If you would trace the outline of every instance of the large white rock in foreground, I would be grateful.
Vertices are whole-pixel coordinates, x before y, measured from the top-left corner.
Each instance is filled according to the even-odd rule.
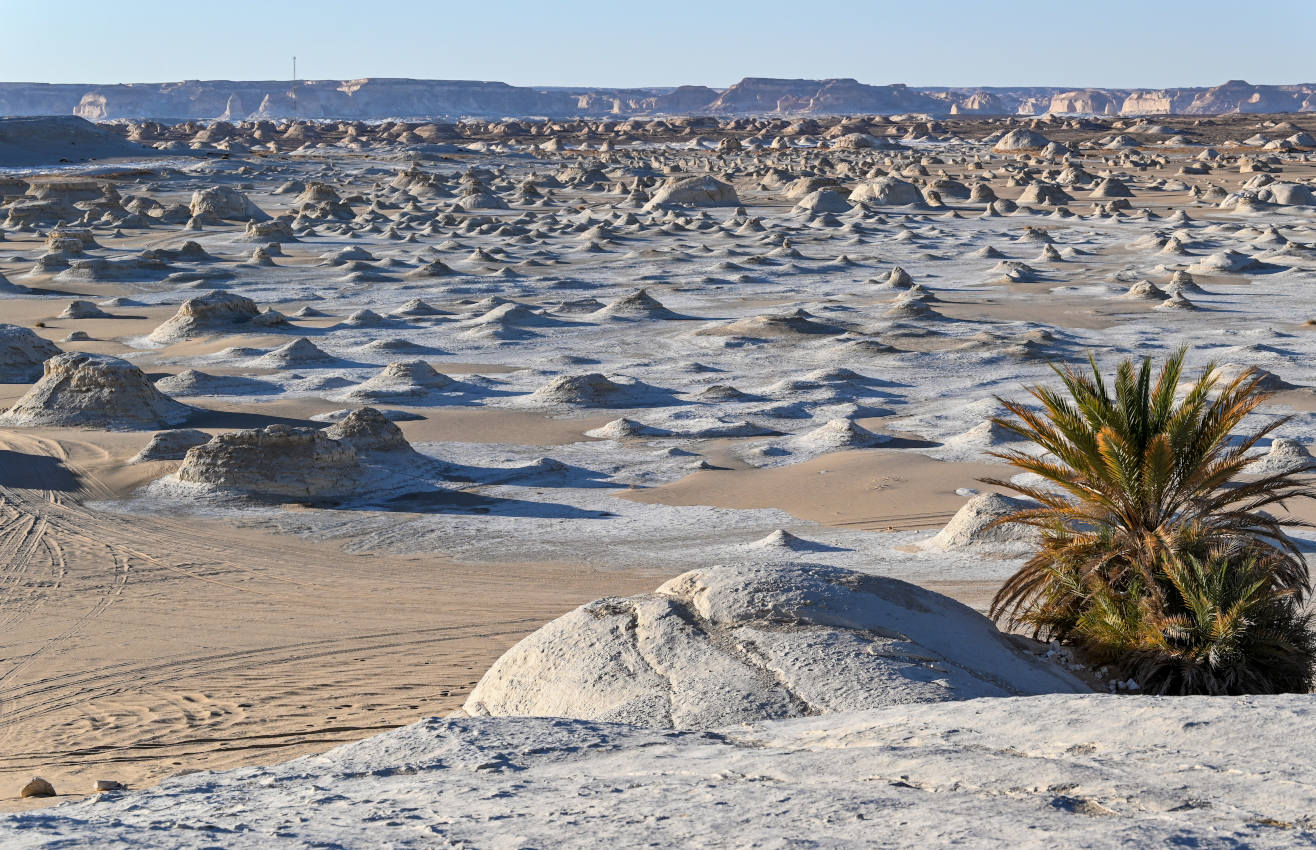
[[[1161,698],[1087,694],[961,701],[774,722],[717,733],[656,730],[585,721],[530,718],[431,719],[325,753],[274,766],[181,776],[149,791],[105,794],[96,800],[0,817],[0,846],[17,850],[40,847],[153,848],[432,848],[797,847],[988,848],[1289,848],[1316,844],[1316,739],[1311,734],[1313,696]]]
[[[690,571],[666,583],[653,594],[597,600],[568,613],[519,642],[490,668],[462,707],[470,715],[560,716],[631,723],[644,726],[705,729],[766,719],[824,714],[899,704],[1088,690],[1071,675],[1018,649],[982,615],[949,598],[902,581],[816,564],[793,563],[726,566]]]

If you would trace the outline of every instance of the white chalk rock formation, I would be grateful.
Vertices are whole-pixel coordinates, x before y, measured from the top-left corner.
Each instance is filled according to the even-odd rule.
[[[688,177],[673,177],[664,182],[654,193],[646,208],[652,209],[668,206],[718,207],[723,206],[737,206],[741,203],[735,189],[731,184],[709,175]]]
[[[871,448],[890,442],[890,437],[869,431],[851,420],[843,418],[835,418],[807,432],[794,437],[792,442],[799,447],[815,451],[836,451],[850,449]]]
[[[562,375],[555,378],[529,395],[526,399],[531,403],[547,405],[565,405],[585,407],[613,407],[644,403],[654,389],[637,381],[628,383],[617,382],[599,373],[587,373],[579,375]]]
[[[190,449],[176,475],[180,481],[265,496],[313,500],[339,498],[349,495],[361,484],[364,472],[353,447],[317,429],[274,424],[261,429],[252,429],[217,435],[207,443]]]
[[[599,318],[643,319],[662,320],[681,318],[680,316],[667,308],[643,288],[636,292],[618,299],[591,314]]]
[[[1247,466],[1244,472],[1257,475],[1269,475],[1302,471],[1316,471],[1316,461],[1304,445],[1294,440],[1276,437],[1272,440],[1269,451]]]
[[[159,432],[153,435],[149,443],[130,459],[130,463],[166,460],[182,460],[190,448],[210,442],[211,435],[203,431],[192,429],[173,429]]]
[[[1007,133],[997,140],[993,148],[994,151],[1004,153],[1035,150],[1041,150],[1052,142],[1044,136],[1034,131],[1024,128],[1017,128]]]
[[[238,294],[221,291],[213,291],[208,294],[187,299],[180,306],[176,314],[153,330],[147,337],[152,342],[167,344],[210,334],[244,331],[249,324],[260,315],[259,309],[254,301]]]
[[[181,422],[193,413],[193,409],[162,394],[138,367],[126,361],[106,355],[67,352],[51,358],[45,362],[42,376],[25,395],[0,417],[0,426],[56,426],[122,430],[156,429]]]
[[[329,438],[348,445],[359,454],[379,452],[408,452],[412,449],[399,427],[374,408],[364,407],[352,412],[346,417],[323,432]]]
[[[761,720],[970,698],[1086,690],[1077,679],[1020,651],[983,616],[953,600],[902,581],[817,564],[785,563],[715,567],[690,571],[662,585],[655,593],[593,601],[539,629],[503,655],[478,683],[462,708],[466,714],[555,716],[624,722],[643,726],[706,729]]]
[[[958,511],[941,531],[923,544],[927,549],[1018,552],[1027,548],[1035,538],[1035,532],[1032,528],[1011,523],[995,524],[1001,518],[1029,507],[1036,507],[1034,503],[992,492],[975,495]]]
[[[92,301],[80,299],[73,301],[59,314],[58,318],[69,319],[87,319],[110,318],[110,314],[108,314]]]
[[[881,177],[860,184],[848,195],[848,200],[852,202],[880,205],[922,205],[926,199],[915,184],[891,177]]]
[[[342,399],[369,402],[381,402],[404,403],[422,400],[432,392],[449,388],[455,383],[451,378],[437,371],[424,360],[414,360],[390,363],[379,373],[340,395]]]
[[[820,188],[801,198],[794,208],[794,211],[814,215],[827,213],[840,214],[847,212],[851,209],[851,204],[842,193],[833,188]]]
[[[321,349],[305,337],[301,337],[274,349],[254,359],[251,364],[263,368],[282,369],[328,366],[341,361]]]
[[[194,192],[190,202],[190,212],[193,217],[205,221],[227,220],[234,221],[267,221],[271,217],[237,189],[225,186],[216,186]]]
[[[38,380],[42,374],[42,365],[49,359],[60,354],[61,350],[56,344],[40,336],[30,329],[15,325],[0,323],[0,383],[28,383]]]

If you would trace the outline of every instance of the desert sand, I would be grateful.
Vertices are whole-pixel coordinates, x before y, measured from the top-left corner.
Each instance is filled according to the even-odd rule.
[[[1002,653],[971,663],[924,633],[907,632],[912,658],[873,699],[760,696],[726,724],[790,717],[743,734],[783,753],[782,788],[824,795],[805,778],[823,737],[865,766],[872,723],[911,738],[909,758],[867,767],[899,796],[949,783],[945,775],[913,776],[925,729],[962,726],[1000,737],[1013,726],[970,722],[975,702],[1041,706],[1100,715],[1109,696],[1057,694],[1120,688],[1038,646],[998,633],[976,613],[1023,558],[1018,534],[984,527],[994,498],[978,479],[1006,470],[987,453],[1015,444],[988,420],[1059,362],[1162,354],[1191,343],[1190,367],[1263,368],[1276,394],[1262,412],[1293,417],[1258,456],[1257,472],[1303,463],[1316,434],[1316,307],[1316,160],[1307,116],[1237,115],[1147,123],[1122,118],[850,117],[465,122],[452,128],[400,122],[125,123],[103,132],[149,151],[141,158],[0,170],[0,624],[0,806],[28,809],[91,794],[98,779],[127,785],[129,798],[178,773],[244,767],[188,816],[219,823],[227,794],[298,771],[381,770],[482,729],[516,742],[468,745],[490,764],[574,735],[607,739],[549,770],[580,760],[604,782],[622,782],[605,750],[665,748],[743,775],[768,769],[733,740],[584,722],[668,718],[641,687],[633,711],[604,712],[584,684],[578,702],[478,684],[486,673],[551,669],[587,681],[592,656],[572,656],[583,610],[626,619],[695,598],[654,590],[680,575],[721,565],[753,576],[803,563],[851,589],[869,579],[955,598],[925,603],[993,636]],[[723,644],[761,623],[755,611],[694,632],[653,627],[651,641],[704,641],[760,691],[766,674]],[[1015,804],[1036,794],[1050,824],[1120,808],[1134,798],[1062,790],[1000,791]],[[490,717],[428,722],[290,766],[255,770],[463,707],[478,715],[573,713],[575,725]],[[109,806],[125,847],[165,816],[154,808],[203,779],[170,779],[137,815]],[[875,647],[886,613],[848,624],[791,623]],[[663,788],[661,765],[636,762],[634,810]],[[1259,818],[1295,819],[1260,802],[1219,826],[1237,837]],[[498,782],[461,774],[434,794],[500,794]],[[58,817],[0,821],[0,835],[36,825],[75,838]],[[1258,728],[1294,704],[1243,701]],[[62,796],[21,800],[17,790],[36,773]],[[954,811],[968,822],[990,797],[959,790]],[[700,729],[720,728],[701,691],[689,698]],[[1110,733],[1110,764],[1144,745]],[[694,806],[697,770],[667,786]],[[965,672],[913,685],[927,664]],[[287,815],[262,801],[261,830]],[[414,793],[365,783],[350,795]],[[791,669],[791,683],[815,681],[812,663]],[[544,795],[574,793],[553,773]],[[824,729],[828,712],[864,710]],[[1211,755],[1188,741],[1185,761]]]

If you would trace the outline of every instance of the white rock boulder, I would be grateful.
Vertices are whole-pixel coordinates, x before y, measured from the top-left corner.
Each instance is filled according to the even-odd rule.
[[[262,221],[270,220],[270,216],[262,210],[241,192],[231,187],[223,186],[216,186],[194,192],[190,202],[190,212],[193,217],[201,220]]]
[[[191,298],[184,301],[175,315],[154,329],[147,337],[153,342],[165,344],[217,333],[242,332],[260,313],[256,303],[248,298],[234,293],[213,291],[205,295]]]
[[[82,353],[64,353],[45,361],[42,376],[25,395],[0,417],[0,426],[56,426],[122,430],[156,429],[181,422],[193,413],[193,409],[162,394],[136,365],[112,356]]]
[[[648,205],[649,209],[667,206],[684,206],[705,207],[738,206],[740,202],[736,190],[731,184],[709,175],[679,178],[670,178],[655,191]]]
[[[470,694],[462,710],[469,715],[559,716],[625,722],[643,726],[706,729],[761,720],[960,699],[1087,690],[1076,678],[1018,649],[983,616],[949,598],[901,581],[817,564],[780,563],[715,567],[688,572],[662,585],[655,593],[626,598],[605,598],[580,607],[523,639],[496,662]]]
[[[860,184],[850,194],[847,199],[852,202],[879,205],[923,205],[926,199],[915,184],[892,177],[880,177]]]
[[[40,336],[30,329],[10,324],[0,324],[0,383],[29,383],[37,380],[42,376],[44,362],[61,353],[61,349],[54,343]]]
[[[354,492],[363,482],[364,471],[352,446],[315,429],[274,424],[261,429],[252,429],[217,435],[207,443],[190,449],[176,475],[179,481],[264,496],[315,500],[341,498]]]

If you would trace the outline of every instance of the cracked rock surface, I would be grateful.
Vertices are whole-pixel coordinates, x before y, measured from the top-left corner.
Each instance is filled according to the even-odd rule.
[[[665,583],[653,593],[626,598],[606,598],[581,606],[523,639],[490,668],[462,707],[467,715],[561,716],[683,729],[707,729],[770,718],[800,717],[904,704],[1088,690],[1077,678],[1018,649],[980,614],[954,600],[901,581],[818,564],[770,562],[693,570]]]

